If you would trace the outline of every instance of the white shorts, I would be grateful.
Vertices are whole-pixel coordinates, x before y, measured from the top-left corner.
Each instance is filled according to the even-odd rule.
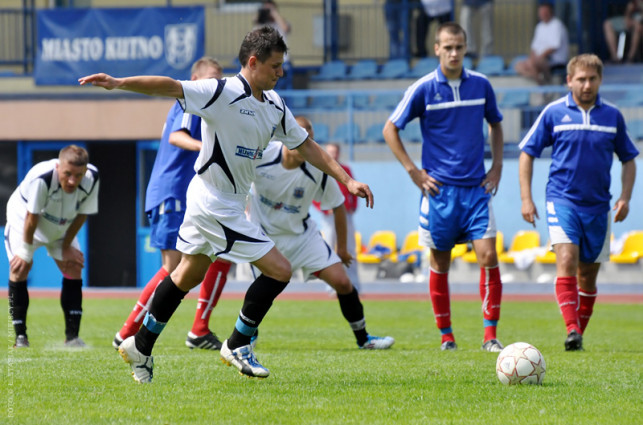
[[[293,270],[301,269],[305,280],[309,279],[313,273],[320,271],[342,261],[339,257],[329,246],[324,240],[315,226],[310,226],[303,234],[297,235],[290,234],[271,236],[277,248],[289,261]]]
[[[23,230],[18,231],[7,224],[5,228],[5,245],[6,251],[9,261],[11,261],[15,254],[13,253],[23,244]],[[43,246],[46,247],[49,256],[59,261],[63,261],[62,250],[63,239],[59,239],[51,242],[45,242],[38,240],[34,235],[33,245],[34,251]],[[70,245],[80,251],[80,245],[76,236]]]
[[[187,201],[185,217],[179,231],[176,248],[180,252],[193,255],[200,254],[209,256],[213,261],[219,257],[235,263],[242,263],[253,262],[261,258],[269,252],[275,244],[268,238],[259,226],[247,220],[245,212],[247,194],[233,194],[220,192],[208,185],[196,175],[192,180],[187,191]]]

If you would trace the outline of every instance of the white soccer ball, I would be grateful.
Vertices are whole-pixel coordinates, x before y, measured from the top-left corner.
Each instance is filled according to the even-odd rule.
[[[538,349],[530,344],[523,342],[518,342],[506,346],[499,354],[496,364],[496,373],[498,378],[501,383],[506,385],[529,384],[542,384],[545,376],[546,365],[544,357]]]

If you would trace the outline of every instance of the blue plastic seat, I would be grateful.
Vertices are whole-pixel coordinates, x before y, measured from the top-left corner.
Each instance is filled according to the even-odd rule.
[[[308,101],[306,96],[289,96],[285,98],[285,99],[287,106],[291,109],[299,109],[306,108],[307,106]]]
[[[525,90],[517,90],[505,92],[501,99],[499,103],[499,107],[504,108],[519,108],[530,105],[530,93]]]
[[[372,104],[372,109],[384,109],[391,110],[395,108],[401,100],[402,96],[401,94],[389,93],[383,94],[378,94],[374,96]]]
[[[627,130],[629,134],[633,141],[643,141],[643,120],[634,120],[627,123]]]
[[[403,78],[409,71],[409,67],[408,62],[404,59],[391,59],[384,64],[380,72],[377,76],[378,78],[387,79],[394,79]]]
[[[355,123],[344,123],[339,125],[338,125],[333,133],[332,140],[338,142],[347,144],[351,142],[351,129],[352,131],[352,141],[355,143],[360,143],[364,140],[361,139],[361,132],[359,126]]]
[[[314,136],[314,140],[320,143],[325,143],[329,141],[329,136],[330,132],[327,124],[317,122],[313,124]]]
[[[365,136],[365,140],[371,142],[384,143],[384,138],[382,133],[383,127],[383,123],[376,123],[369,126],[366,131]]]
[[[317,95],[310,97],[310,107],[314,108],[329,109],[333,109],[340,108],[344,107],[345,103],[345,99],[341,98],[336,95]]]
[[[515,69],[515,65],[519,62],[524,60],[527,59],[527,55],[518,55],[511,60],[507,67],[504,71],[503,75],[510,76],[517,76],[518,74]]]
[[[346,77],[351,80],[368,79],[374,79],[377,75],[378,65],[374,60],[366,59],[365,60],[361,60],[356,63],[351,67],[350,72]]]
[[[318,81],[324,81],[341,80],[346,78],[347,70],[347,66],[343,61],[339,60],[334,60],[336,61],[327,62],[321,66],[318,74],[311,76],[311,80]]]
[[[480,59],[477,65],[475,70],[479,72],[488,76],[494,76],[503,75],[505,71],[504,59],[500,56],[494,55],[489,56],[485,56]]]
[[[353,106],[354,108],[364,110],[364,109],[368,109],[370,106],[370,95],[366,94],[356,94],[352,96]]]
[[[406,77],[409,78],[420,78],[429,73],[435,70],[439,66],[439,61],[437,57],[426,57],[417,61],[415,64],[407,74]]]
[[[404,129],[400,131],[400,136],[403,141],[418,142],[422,142],[422,137],[421,130],[419,122],[412,122],[408,123]]]
[[[643,106],[643,91],[639,90],[628,90],[623,97],[623,98],[618,101],[618,105],[622,107],[630,107]]]

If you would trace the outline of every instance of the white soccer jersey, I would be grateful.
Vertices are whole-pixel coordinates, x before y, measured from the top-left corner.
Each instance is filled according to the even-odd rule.
[[[7,223],[16,230],[22,232],[27,212],[39,215],[38,225],[33,237],[38,241],[48,243],[63,238],[67,230],[78,214],[90,215],[98,212],[99,175],[97,169],[89,163],[86,173],[77,189],[72,194],[65,193],[61,188],[56,169],[58,158],[35,164],[11,196],[7,205]]]
[[[316,225],[309,218],[309,209],[313,200],[320,202],[322,210],[335,208],[343,204],[344,198],[338,185],[334,179],[308,163],[303,163],[300,167],[290,170],[284,168],[282,164],[282,142],[272,142],[265,151],[262,159],[256,168],[256,179],[251,190],[250,213],[252,221],[260,224],[268,236],[289,234],[296,235],[304,233],[308,227]]]
[[[223,193],[247,194],[255,177],[255,160],[260,160],[269,141],[274,137],[282,141],[290,148],[296,148],[306,140],[307,132],[299,126],[281,97],[274,91],[263,91],[264,101],[260,102],[252,94],[250,86],[241,74],[220,80],[208,79],[193,81],[182,81],[184,96],[181,102],[186,112],[202,117],[202,148],[195,164],[195,172],[210,186]]]

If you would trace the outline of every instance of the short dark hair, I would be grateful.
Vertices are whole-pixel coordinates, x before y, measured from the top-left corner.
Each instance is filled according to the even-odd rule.
[[[241,45],[238,58],[242,67],[246,67],[249,57],[255,55],[260,62],[265,62],[271,56],[273,52],[278,52],[287,53],[287,46],[281,34],[275,29],[267,26],[256,29],[248,33],[245,37]]]
[[[602,79],[603,69],[603,64],[601,60],[597,55],[593,54],[582,54],[572,58],[567,65],[567,72],[568,76],[573,77],[575,73],[578,68],[588,68],[593,69],[597,72],[598,76]]]
[[[66,162],[75,166],[87,166],[89,159],[88,152],[83,148],[76,145],[68,145],[60,150],[59,155],[59,162]]]
[[[439,37],[442,32],[445,31],[452,35],[463,34],[465,43],[466,43],[467,39],[467,35],[465,30],[458,23],[454,22],[446,22],[439,25],[435,33],[435,43],[437,44],[441,43]]]

